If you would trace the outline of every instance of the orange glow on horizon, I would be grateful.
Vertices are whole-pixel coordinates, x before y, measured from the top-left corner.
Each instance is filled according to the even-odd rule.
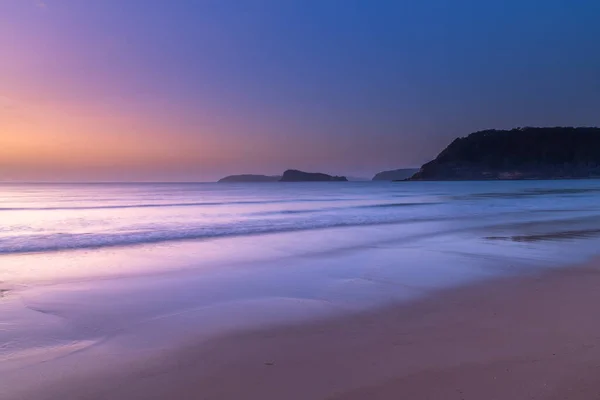
[[[49,105],[39,106],[15,101],[15,106],[0,108],[0,166],[4,168],[23,169],[31,172],[37,169],[47,169],[57,171],[96,169],[134,168],[138,170],[168,168],[189,168],[201,166],[205,163],[219,163],[220,158],[230,158],[218,148],[224,144],[217,142],[218,134],[205,134],[197,132],[199,124],[174,124],[167,119],[161,120],[161,115],[124,115],[101,106],[83,105]],[[0,180],[6,179],[0,169]]]

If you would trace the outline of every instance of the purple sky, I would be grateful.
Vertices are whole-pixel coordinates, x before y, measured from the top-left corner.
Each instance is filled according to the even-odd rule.
[[[70,181],[108,180],[181,181],[213,180],[231,173],[279,173],[288,168],[370,177],[382,169],[418,166],[432,158],[455,137],[485,128],[511,128],[517,126],[598,125],[600,104],[600,55],[598,49],[600,4],[597,0],[411,1],[342,1],[326,0],[272,1],[52,0],[6,0],[0,2],[0,181],[39,180]]]

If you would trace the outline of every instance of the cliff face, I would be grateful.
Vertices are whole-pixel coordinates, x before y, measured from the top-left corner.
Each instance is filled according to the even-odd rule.
[[[222,183],[231,182],[276,182],[280,180],[282,176],[269,176],[263,175],[245,174],[240,175],[233,175],[222,178],[218,182]]]
[[[421,168],[410,180],[472,180],[582,178],[600,177],[600,128],[583,128],[558,127],[554,128],[521,128],[510,130],[489,130],[473,133],[466,137],[456,139],[433,160],[425,164]]]
[[[297,170],[286,170],[283,175],[280,181],[283,182],[295,182],[318,181],[347,181],[347,178],[342,176],[333,176],[321,173],[310,173]]]
[[[411,177],[420,170],[412,168],[410,169],[400,169],[387,171],[383,171],[375,175],[372,179],[374,181],[386,181],[403,180]]]

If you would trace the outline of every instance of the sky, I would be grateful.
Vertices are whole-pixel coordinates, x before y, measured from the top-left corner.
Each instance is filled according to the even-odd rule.
[[[209,181],[234,173],[277,174],[288,168],[365,177],[386,169],[417,167],[436,156],[452,139],[481,129],[527,126],[600,126],[600,0],[212,0],[0,0],[0,181]]]

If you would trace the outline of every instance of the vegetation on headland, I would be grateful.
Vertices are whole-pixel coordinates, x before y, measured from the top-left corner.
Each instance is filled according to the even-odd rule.
[[[589,178],[600,177],[600,128],[583,128],[563,127],[539,128],[526,127],[509,130],[486,130],[473,133],[466,137],[457,138],[433,160],[423,165],[419,171],[409,180],[457,180],[540,179]]]

